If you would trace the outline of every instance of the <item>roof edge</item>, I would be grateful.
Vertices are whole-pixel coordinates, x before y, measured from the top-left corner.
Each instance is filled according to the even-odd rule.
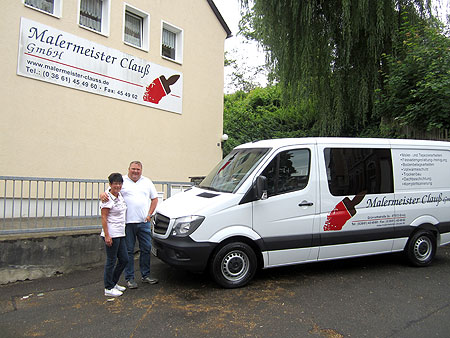
[[[218,9],[214,3],[213,0],[207,0],[208,3],[219,21],[225,31],[227,35],[226,38],[230,38],[232,35],[232,33],[230,29],[226,23]]]

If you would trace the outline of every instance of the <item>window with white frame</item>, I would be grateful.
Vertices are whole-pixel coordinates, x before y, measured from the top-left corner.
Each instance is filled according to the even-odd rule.
[[[183,41],[183,31],[180,29],[165,22],[163,22],[162,27],[161,50],[161,55],[164,57],[180,63],[182,63],[183,49],[182,51]]]
[[[62,0],[24,0],[24,4],[28,7],[30,7],[46,13],[49,14],[59,17],[61,16],[61,4]]]
[[[80,26],[100,33],[105,35],[109,34],[109,10],[110,0],[80,0],[79,22]]]
[[[149,16],[148,14],[133,7],[125,3],[124,10],[124,24],[123,41],[127,44],[129,44],[135,47],[148,51],[149,47]]]

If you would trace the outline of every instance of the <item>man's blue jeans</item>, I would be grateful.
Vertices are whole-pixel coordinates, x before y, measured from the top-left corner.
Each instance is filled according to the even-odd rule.
[[[150,275],[151,242],[151,227],[150,222],[145,222],[141,223],[127,223],[125,231],[126,233],[126,241],[128,252],[128,263],[125,270],[125,280],[134,280],[134,250],[136,239],[136,237],[139,243],[140,256],[139,259],[140,271],[142,278],[146,277]]]
[[[112,238],[112,246],[107,246],[105,242],[106,254],[106,260],[104,272],[104,281],[105,289],[112,289],[118,282],[121,274],[125,268],[128,262],[128,256],[126,242],[125,237],[119,237],[115,238]]]

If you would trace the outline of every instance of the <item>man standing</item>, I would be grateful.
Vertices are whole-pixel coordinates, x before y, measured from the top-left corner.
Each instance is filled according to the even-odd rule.
[[[138,239],[140,252],[139,263],[142,282],[150,284],[157,284],[158,280],[150,277],[151,241],[151,233],[150,218],[156,208],[158,201],[158,196],[155,186],[149,178],[142,176],[142,163],[138,161],[134,161],[129,164],[128,175],[123,175],[123,186],[121,192],[127,205],[125,234],[128,253],[128,263],[125,269],[125,277],[128,288],[133,289],[138,287],[134,277],[134,250],[136,239]],[[103,192],[100,197],[103,202],[105,197]]]

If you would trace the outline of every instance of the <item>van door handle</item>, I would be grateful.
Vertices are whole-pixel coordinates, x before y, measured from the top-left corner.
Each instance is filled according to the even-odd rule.
[[[300,207],[307,206],[313,206],[313,202],[310,202],[305,201],[301,202],[298,206]]]

